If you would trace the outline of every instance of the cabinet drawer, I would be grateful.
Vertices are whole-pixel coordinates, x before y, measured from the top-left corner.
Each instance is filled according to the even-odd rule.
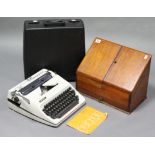
[[[129,111],[129,105],[130,97],[130,93],[124,91],[114,87],[114,86],[106,84],[103,84],[102,87],[102,89],[101,89],[103,93],[102,94],[102,100],[109,103],[114,106],[118,108],[122,109],[126,111]]]

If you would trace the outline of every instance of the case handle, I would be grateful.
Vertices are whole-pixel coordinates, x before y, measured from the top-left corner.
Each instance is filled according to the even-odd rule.
[[[65,22],[63,21],[45,21],[44,26],[49,27],[56,27],[65,26]]]

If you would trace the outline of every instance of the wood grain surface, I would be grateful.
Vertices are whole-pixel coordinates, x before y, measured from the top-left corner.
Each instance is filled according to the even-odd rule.
[[[134,49],[130,48],[99,38],[95,38],[92,45],[77,70],[76,75],[76,86],[78,90],[86,94],[99,100],[104,101],[120,109],[130,112],[132,111],[146,98],[150,67],[151,59],[151,55]]]

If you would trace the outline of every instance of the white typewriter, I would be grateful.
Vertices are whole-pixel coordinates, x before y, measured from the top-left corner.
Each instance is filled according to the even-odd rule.
[[[85,99],[79,92],[75,90],[71,84],[55,73],[51,71],[44,69],[43,69],[38,72],[32,76],[11,89],[8,92],[9,108],[19,113],[39,122],[46,124],[50,126],[57,126],[60,124],[72,114],[85,104]]]

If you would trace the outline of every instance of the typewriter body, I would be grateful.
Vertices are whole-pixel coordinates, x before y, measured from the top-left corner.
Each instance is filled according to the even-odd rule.
[[[85,104],[85,100],[83,96],[77,91],[73,88],[73,86],[61,77],[55,73],[51,71],[44,69],[43,69],[38,72],[19,84],[8,91],[9,108],[19,113],[39,122],[46,124],[50,126],[57,126],[60,124],[83,105]]]

